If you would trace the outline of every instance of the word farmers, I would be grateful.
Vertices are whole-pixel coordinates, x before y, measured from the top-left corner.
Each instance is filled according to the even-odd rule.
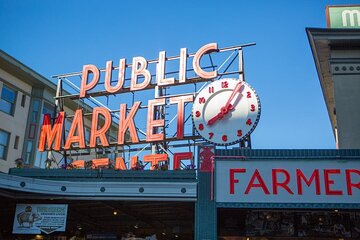
[[[211,79],[217,77],[218,74],[216,70],[208,72],[203,70],[200,65],[200,61],[203,55],[209,53],[219,51],[217,43],[210,43],[203,46],[194,54],[189,55],[186,48],[181,48],[179,57],[166,58],[166,52],[162,50],[159,54],[159,59],[154,61],[148,61],[142,57],[133,57],[131,66],[126,64],[126,59],[122,58],[119,62],[117,83],[112,87],[111,82],[113,67],[113,61],[106,61],[105,77],[104,81],[105,91],[109,94],[113,94],[122,90],[125,78],[125,71],[127,67],[131,67],[130,91],[137,91],[146,89],[150,84],[152,75],[147,68],[149,62],[157,62],[156,71],[156,86],[163,86],[175,84],[175,77],[165,78],[165,69],[166,61],[179,58],[180,61],[179,66],[179,74],[178,83],[185,83],[186,81],[187,57],[193,57],[193,68],[195,73],[200,77],[204,79]],[[80,91],[80,98],[87,97],[88,91],[92,90],[99,83],[100,77],[100,70],[95,65],[89,64],[83,66],[82,77]],[[92,79],[88,80],[90,75],[92,75]],[[142,82],[138,82],[140,77]]]

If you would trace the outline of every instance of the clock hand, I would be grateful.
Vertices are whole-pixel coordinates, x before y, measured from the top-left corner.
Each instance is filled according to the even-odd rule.
[[[237,93],[240,92],[241,86],[242,86],[242,82],[240,80],[236,85],[226,104],[222,109],[221,107],[221,110],[223,113],[226,112],[225,114],[229,113],[228,112],[228,110],[232,110],[233,106],[232,107],[231,102]]]
[[[219,113],[212,118],[207,122],[207,126],[208,124],[209,126],[212,125],[218,120],[222,119],[224,115],[220,112],[221,113]]]
[[[213,124],[218,120],[222,119],[230,110],[233,110],[233,106],[231,103],[231,102],[239,91],[240,91],[242,84],[242,83],[240,80],[236,85],[233,91],[224,107],[221,108],[219,113],[208,121],[207,125],[209,125],[209,126]]]

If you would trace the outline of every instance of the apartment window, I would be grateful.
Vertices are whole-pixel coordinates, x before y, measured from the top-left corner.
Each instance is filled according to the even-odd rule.
[[[33,146],[33,142],[32,141],[28,141],[27,144],[27,146],[25,156],[25,164],[30,164],[31,160],[32,150]]]
[[[16,96],[16,91],[5,85],[4,84],[1,92],[0,103],[0,111],[2,111],[8,114],[13,115],[14,115],[15,106]]]
[[[44,107],[43,105],[42,113],[43,115],[48,114],[50,114],[51,118],[55,117],[54,116],[54,114],[55,106],[47,102],[44,102]]]
[[[18,149],[19,141],[19,136],[16,136],[15,139],[14,145],[14,149]]]
[[[21,105],[23,107],[25,107],[26,99],[26,95],[24,94],[22,94]]]
[[[33,103],[32,112],[31,119],[31,123],[33,123],[37,124],[38,123],[37,121],[40,105],[40,101],[38,100],[34,100]]]
[[[6,132],[7,131],[0,130],[0,159],[6,159],[8,146],[9,143],[10,133]]]

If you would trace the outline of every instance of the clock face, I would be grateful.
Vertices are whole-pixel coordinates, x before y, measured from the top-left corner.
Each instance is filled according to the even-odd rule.
[[[197,132],[207,141],[219,145],[232,145],[242,140],[250,134],[255,129],[260,117],[260,101],[256,93],[252,87],[245,82],[230,78],[215,81],[208,85],[200,91],[194,101],[192,111],[193,123]]]

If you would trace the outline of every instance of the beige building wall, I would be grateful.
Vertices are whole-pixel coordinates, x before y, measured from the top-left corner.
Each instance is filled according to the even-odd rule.
[[[15,167],[14,159],[21,158],[24,142],[24,135],[26,128],[27,121],[30,102],[30,96],[32,87],[19,79],[8,73],[2,69],[0,69],[0,94],[4,84],[11,88],[17,92],[16,97],[15,107],[13,116],[1,111],[0,112],[0,129],[1,129],[10,133],[10,137],[8,146],[7,150],[6,159],[0,159],[0,172],[8,172],[8,168]],[[24,94],[26,99],[24,107],[21,106],[21,101]],[[19,138],[17,149],[14,148],[16,136],[20,137]]]

